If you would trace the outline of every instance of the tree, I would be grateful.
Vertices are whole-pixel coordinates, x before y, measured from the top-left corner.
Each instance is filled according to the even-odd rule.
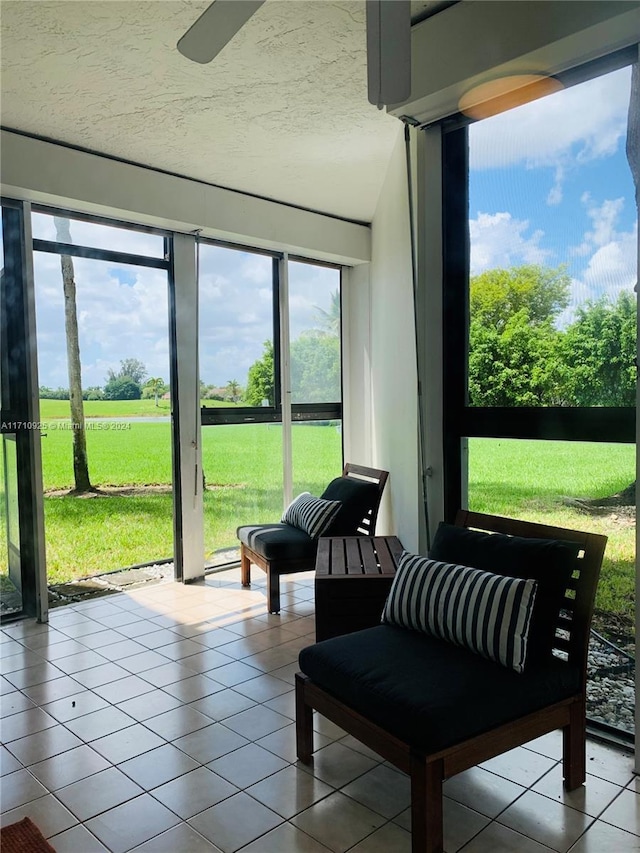
[[[108,400],[132,400],[141,398],[141,390],[140,385],[127,376],[114,376],[108,380],[104,387],[104,398]]]
[[[263,400],[267,400],[270,406],[274,406],[274,377],[275,373],[274,362],[274,350],[272,340],[264,341],[263,355],[249,368],[247,386],[245,394],[245,400],[248,406],[261,406]]]
[[[316,331],[306,331],[299,335],[291,344],[291,386],[293,402],[323,402],[340,400],[340,343],[337,336]]]
[[[636,298],[632,293],[622,292],[615,303],[603,298],[578,309],[576,321],[567,329],[563,342],[563,359],[567,367],[567,382],[570,388],[573,404],[579,406],[634,406],[636,394]]]
[[[145,397],[144,391],[148,392],[148,396],[153,396],[156,408],[159,406],[158,399],[165,391],[166,386],[162,378],[157,377],[155,378],[151,378],[146,382],[143,393]]]
[[[560,334],[552,323],[569,302],[570,279],[562,266],[555,269],[532,264],[504,269],[488,270],[470,280],[469,400],[473,406],[516,406],[561,405],[567,402],[564,387],[564,369],[560,359]]]
[[[329,311],[316,306],[316,310],[321,329],[339,338],[341,321],[341,315],[340,294],[338,289],[331,293]]]
[[[117,374],[112,370],[108,370],[109,379],[114,378],[121,378],[125,377],[129,378],[135,383],[141,386],[147,374],[146,366],[140,360],[133,358],[128,358],[120,361],[120,369]]]
[[[241,393],[241,387],[236,380],[230,380],[227,382],[226,389],[228,394],[232,402],[236,402],[240,399]]]
[[[63,286],[65,313],[65,327],[69,384],[70,415],[73,439],[73,449],[74,493],[82,493],[95,491],[90,481],[87,452],[81,376],[81,367],[76,299],[76,288],[72,256],[62,254],[60,257]],[[54,217],[57,240],[63,243],[71,244],[70,223],[68,219],[61,217]]]

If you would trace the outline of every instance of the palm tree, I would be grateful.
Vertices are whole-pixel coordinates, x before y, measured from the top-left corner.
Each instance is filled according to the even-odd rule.
[[[232,402],[236,402],[239,398],[241,390],[241,386],[239,384],[236,380],[228,380],[226,387],[228,393],[231,398]]]
[[[154,396],[155,406],[158,407],[159,405],[158,401],[159,395],[163,392],[164,386],[164,382],[162,378],[157,377],[155,378],[150,378],[147,382],[145,386],[151,390]]]
[[[81,368],[76,300],[76,288],[72,256],[61,254],[61,261],[65,314],[65,324],[69,385],[70,415],[73,434],[73,447],[74,493],[79,494],[96,491],[90,481],[88,463],[82,391]],[[68,219],[61,217],[54,217],[57,240],[71,245],[70,224]]]
[[[328,311],[317,306],[315,307],[320,325],[322,330],[336,337],[340,335],[341,313],[340,297],[339,288],[331,293],[330,307]]]

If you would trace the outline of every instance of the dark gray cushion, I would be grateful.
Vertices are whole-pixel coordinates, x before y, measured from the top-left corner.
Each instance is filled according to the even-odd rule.
[[[537,580],[538,585],[529,635],[528,661],[547,660],[551,655],[558,615],[567,585],[575,566],[580,544],[555,540],[491,534],[444,523],[439,524],[429,555],[430,559],[468,566],[485,571],[514,577]]]
[[[369,510],[376,505],[379,499],[379,488],[376,484],[351,477],[340,477],[333,480],[327,487],[321,496],[323,499],[341,501],[341,509],[323,536],[348,536],[357,534],[357,529]]]
[[[303,649],[298,657],[301,670],[323,689],[403,741],[430,752],[445,748],[575,694],[579,684],[579,673],[563,661],[553,658],[546,665],[528,668],[521,674],[480,657],[462,648],[424,634],[388,625],[383,625],[327,640]]]
[[[237,529],[237,535],[241,542],[257,553],[269,560],[295,559],[314,558],[317,551],[317,540],[313,539],[299,529],[287,524],[277,524],[246,526],[242,526]]]

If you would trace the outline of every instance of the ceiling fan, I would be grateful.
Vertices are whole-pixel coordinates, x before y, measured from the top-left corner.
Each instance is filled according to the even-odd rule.
[[[380,109],[385,105],[399,103],[408,99],[411,89],[411,61],[410,57],[411,25],[410,0],[366,0],[367,54],[368,100]],[[183,36],[179,40],[177,46],[180,53],[190,60],[203,64],[211,62],[263,4],[266,0],[214,0]]]

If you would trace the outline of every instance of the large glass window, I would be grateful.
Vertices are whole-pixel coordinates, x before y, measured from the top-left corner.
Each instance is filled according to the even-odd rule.
[[[459,121],[444,129],[445,236],[444,343],[445,512],[450,519],[459,507],[603,533],[609,538],[598,591],[589,668],[589,716],[626,732],[633,731],[633,681],[635,570],[635,416],[636,384],[638,213],[636,200],[637,152],[632,137],[638,126],[640,105],[628,56],[621,54],[563,79],[567,86],[554,94],[466,126]]]

